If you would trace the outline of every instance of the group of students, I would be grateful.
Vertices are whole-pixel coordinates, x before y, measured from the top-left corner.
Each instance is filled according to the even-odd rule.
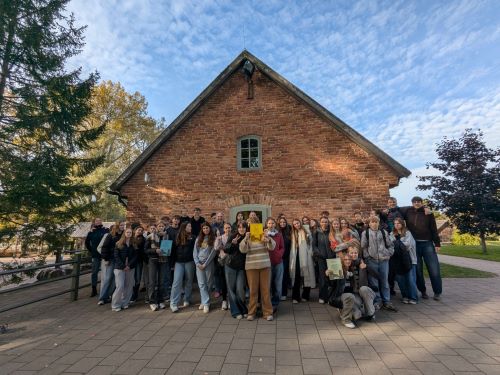
[[[193,304],[192,285],[196,274],[200,295],[199,309],[206,313],[210,311],[211,302],[222,296],[222,310],[229,310],[234,318],[253,320],[259,314],[271,322],[280,302],[287,299],[288,291],[292,289],[292,303],[309,302],[311,289],[319,285],[319,304],[327,303],[339,309],[341,320],[346,327],[355,328],[359,319],[373,320],[377,309],[397,311],[390,301],[394,291],[394,281],[398,284],[403,303],[414,304],[418,302],[417,288],[423,298],[428,298],[423,275],[423,262],[428,267],[435,300],[441,300],[442,285],[436,252],[440,246],[435,219],[431,212],[422,206],[422,199],[414,196],[411,207],[398,207],[395,198],[389,198],[387,210],[372,211],[366,223],[359,212],[355,213],[352,226],[345,218],[330,218],[328,211],[323,211],[319,220],[305,218],[288,221],[284,214],[265,220],[263,233],[259,239],[250,238],[250,224],[259,223],[258,215],[252,211],[247,219],[239,212],[233,224],[225,223],[222,213],[211,214],[210,223],[202,217],[200,208],[196,208],[192,217],[174,216],[171,220],[165,217],[145,230],[139,224],[129,226],[124,222],[115,223],[109,231],[103,227],[100,219],[95,219],[85,243],[92,256],[92,295],[97,295],[97,273],[102,270],[98,305],[102,305],[109,301],[112,292],[111,307],[114,312],[126,309],[139,298],[141,282],[144,286],[145,300],[154,312],[169,307],[174,313]],[[331,280],[327,259],[341,258],[342,278]],[[160,248],[162,240],[171,240],[173,244],[170,256],[164,256]]]

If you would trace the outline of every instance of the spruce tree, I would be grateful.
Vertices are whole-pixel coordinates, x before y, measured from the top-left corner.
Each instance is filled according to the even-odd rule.
[[[66,11],[67,0],[0,0],[0,238],[20,236],[24,244],[42,241],[52,250],[58,249],[66,239],[71,228],[70,224],[83,219],[91,207],[92,188],[83,182],[83,178],[102,162],[101,156],[90,158],[83,157],[90,144],[104,131],[104,125],[91,128],[82,121],[91,112],[90,103],[91,92],[98,78],[97,72],[82,80],[80,69],[72,70],[67,67],[67,60],[78,53],[84,44],[83,37],[84,27],[76,27],[74,15]]]

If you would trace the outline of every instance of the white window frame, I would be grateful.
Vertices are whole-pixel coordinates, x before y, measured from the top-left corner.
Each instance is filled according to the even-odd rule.
[[[261,137],[256,135],[246,135],[237,139],[237,171],[254,171],[262,169],[262,146]],[[242,160],[242,154],[241,156],[242,151],[241,142],[244,140],[248,140],[250,144],[251,141],[252,140],[257,140],[258,144],[258,158],[257,156],[258,163],[258,167],[253,167],[249,166],[248,168],[244,168],[241,164]],[[250,146],[248,148],[249,154],[248,160],[250,165],[251,156],[250,155],[251,151],[251,147]]]

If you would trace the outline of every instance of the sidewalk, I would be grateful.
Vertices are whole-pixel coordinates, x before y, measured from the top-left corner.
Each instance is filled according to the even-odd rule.
[[[463,267],[471,268],[484,271],[495,273],[500,276],[500,262],[477,259],[446,255],[438,254],[439,261],[443,263]]]
[[[97,306],[97,299],[88,297],[89,289],[82,292],[83,298],[76,302],[68,302],[69,296],[59,297],[0,315],[0,324],[9,323],[9,332],[0,336],[0,374],[74,374],[78,373],[101,374],[226,374],[230,375],[245,374],[455,374],[469,373],[500,374],[500,278],[484,279],[444,279],[443,301],[426,300],[416,306],[402,305],[395,297],[395,305],[401,310],[397,313],[379,312],[375,323],[362,323],[358,329],[351,330],[340,325],[337,309],[314,302],[292,305],[290,301],[281,304],[276,318],[272,323],[261,319],[252,322],[235,320],[226,312],[215,306],[209,314],[202,314],[195,305],[175,314],[168,311],[152,312],[142,302],[120,313],[112,312],[109,305]]]

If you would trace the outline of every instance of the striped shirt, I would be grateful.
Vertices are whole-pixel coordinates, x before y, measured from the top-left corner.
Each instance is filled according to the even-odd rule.
[[[255,269],[260,269],[267,268],[271,267],[271,264],[268,251],[273,251],[276,245],[274,240],[270,237],[270,242],[265,243],[261,242],[252,242],[246,238],[241,241],[240,246],[240,251],[247,254],[246,259],[245,268],[246,270]]]

